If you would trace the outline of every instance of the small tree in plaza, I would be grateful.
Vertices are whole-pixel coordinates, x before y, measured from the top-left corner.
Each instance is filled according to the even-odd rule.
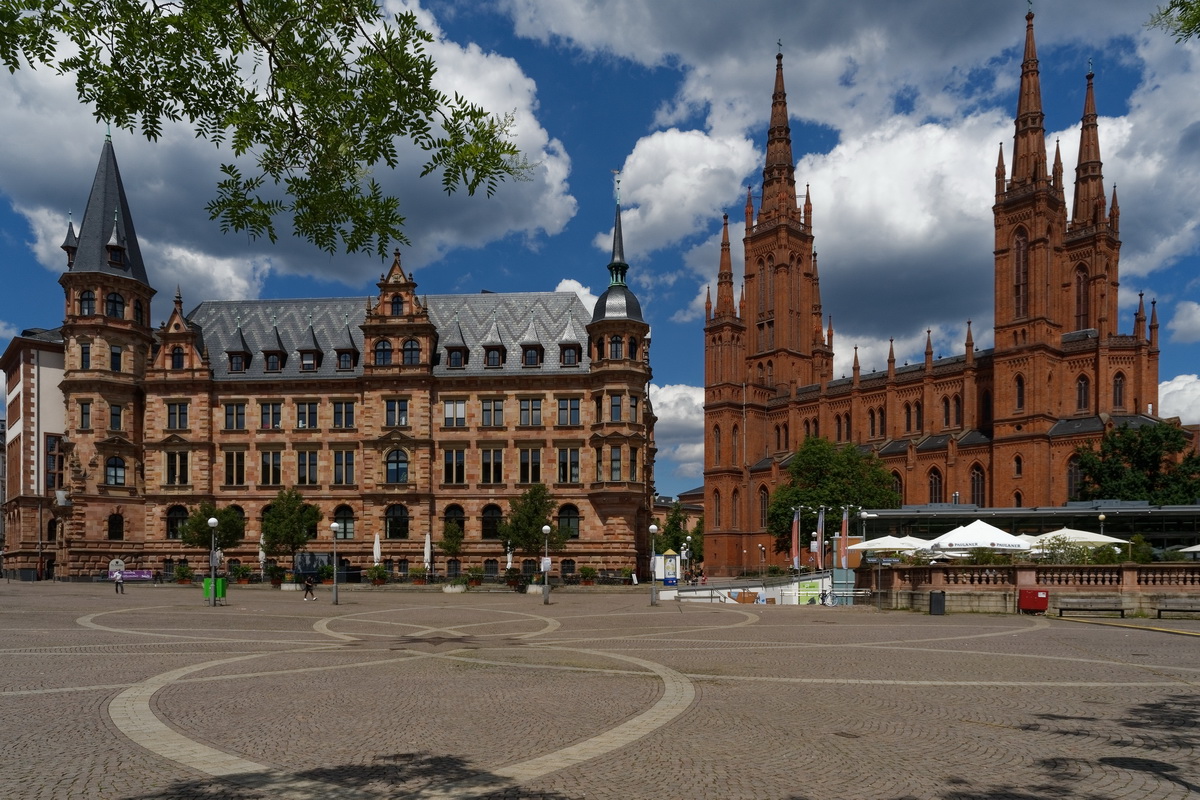
[[[448,520],[444,523],[442,539],[436,543],[440,549],[448,558],[455,558],[461,554],[465,537],[465,533],[460,523],[455,520]]]
[[[319,508],[307,503],[297,490],[293,488],[280,491],[263,515],[262,546],[265,553],[269,556],[275,557],[286,554],[291,555],[293,570],[297,553],[305,550],[323,516]]]
[[[540,483],[532,486],[518,497],[510,499],[509,514],[499,526],[499,535],[504,541],[509,542],[514,550],[530,555],[537,555],[542,553],[546,540],[541,528],[550,524],[549,548],[557,551],[564,547],[566,539],[564,532],[550,521],[555,508],[555,502],[545,485]]]
[[[218,508],[210,501],[204,501],[190,513],[180,530],[180,541],[187,546],[208,549],[214,541],[216,549],[223,550],[232,548],[240,544],[244,537],[245,524],[242,515],[233,507]],[[209,518],[216,518],[218,523],[214,532],[208,524]]]

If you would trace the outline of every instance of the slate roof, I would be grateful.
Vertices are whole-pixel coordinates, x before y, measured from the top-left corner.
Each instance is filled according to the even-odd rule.
[[[300,378],[353,378],[363,375],[363,367],[372,356],[365,344],[361,327],[366,317],[366,299],[358,297],[272,300],[205,301],[186,316],[200,336],[200,347],[207,348],[214,380],[294,380]],[[570,292],[524,292],[520,293],[483,293],[476,295],[429,295],[422,298],[438,334],[438,351],[433,374],[440,377],[529,373],[521,363],[521,342],[533,335],[546,351],[539,372],[585,373],[591,364],[587,348],[583,346],[579,366],[562,367],[558,353],[559,335],[569,336],[565,343],[578,344],[579,335],[585,336],[590,314],[580,299]],[[301,372],[298,348],[311,349],[314,340],[323,357],[316,371]],[[503,367],[484,369],[484,343],[505,346],[507,353]],[[448,369],[445,356],[447,345],[467,346],[469,354],[464,369]],[[263,353],[279,348],[278,340],[288,355],[282,371],[266,373]],[[337,370],[336,350],[351,347],[359,353],[354,370]],[[228,352],[249,352],[250,360],[245,372],[229,373]]]
[[[70,272],[98,272],[132,278],[149,286],[146,272],[111,140],[106,139],[77,238],[73,235],[73,225],[69,225],[66,245],[75,238],[76,253]],[[111,240],[125,249],[124,266],[110,264],[107,246]]]
[[[1098,416],[1085,417],[1060,420],[1051,427],[1048,435],[1052,437],[1057,436],[1067,436],[1085,433],[1099,433],[1105,430],[1105,420]],[[1118,427],[1125,424],[1134,429],[1147,425],[1157,425],[1159,421],[1143,415],[1134,415],[1120,416],[1114,415],[1109,418]]]

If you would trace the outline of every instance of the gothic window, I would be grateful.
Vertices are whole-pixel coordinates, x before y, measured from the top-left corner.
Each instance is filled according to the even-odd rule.
[[[1014,316],[1019,319],[1028,316],[1029,253],[1028,235],[1024,229],[1019,229],[1016,234],[1014,244]]]
[[[740,492],[736,489],[731,492],[731,512],[730,525],[733,530],[738,530],[741,524],[740,515]]]
[[[721,431],[719,427],[714,427],[712,436],[713,448],[713,465],[718,467],[721,463]]]
[[[805,438],[809,438],[811,434],[810,429],[810,425],[808,420],[805,420],[803,424],[804,436]]]
[[[414,339],[409,339],[404,342],[402,347],[403,353],[403,364],[407,366],[412,366],[420,364],[420,343]]]
[[[1121,373],[1117,373],[1113,379],[1113,407],[1117,409],[1123,409],[1125,406],[1125,376]]]
[[[89,316],[95,314],[95,294],[90,290],[86,290],[80,294],[79,301],[79,314],[82,316]]]
[[[1077,410],[1082,411],[1088,410],[1090,405],[1090,380],[1085,376],[1079,376],[1076,385],[1076,394]]]
[[[1023,459],[1019,455],[1014,457],[1013,462],[1013,473],[1015,477],[1021,477],[1023,472]]]
[[[1023,500],[1021,492],[1014,492],[1013,501],[1013,507],[1020,508],[1023,504]]]
[[[1074,276],[1075,308],[1075,330],[1081,330],[1090,327],[1089,318],[1088,275],[1085,267],[1081,265],[1076,268]]]
[[[983,469],[978,465],[973,465],[969,473],[970,481],[970,491],[971,501],[974,505],[982,507],[986,505],[985,476]]]
[[[913,405],[914,413],[914,418],[915,428],[917,432],[923,431],[923,412],[922,403],[918,401]]]
[[[118,319],[124,319],[125,302],[123,296],[118,293],[114,292],[106,295],[105,310],[105,316]]]
[[[912,409],[910,404],[906,403],[904,406],[905,430],[906,433],[912,431]]]
[[[980,420],[981,424],[986,425],[990,424],[992,420],[992,401],[990,391],[985,390],[981,396],[981,409]]]
[[[943,397],[942,399],[943,427],[947,428],[951,427],[951,411],[949,398]]]
[[[715,491],[713,495],[713,507],[714,527],[718,529],[722,528],[722,505],[720,492]]]
[[[929,501],[931,504],[944,502],[942,474],[937,468],[932,468],[928,474],[929,492]]]
[[[774,386],[774,381],[773,362],[768,361],[767,366],[767,373],[766,378],[768,386]]]
[[[842,420],[840,415],[835,415],[835,441],[841,442],[842,438]]]
[[[408,510],[404,505],[388,505],[385,514],[385,539],[407,539],[409,535],[409,529],[410,519]]]
[[[844,418],[844,430],[846,441],[852,440],[851,418],[849,413],[847,413]]]
[[[759,508],[759,528],[765,530],[767,527],[769,503],[770,498],[768,490],[764,487],[761,487],[758,492]]]
[[[1077,500],[1082,484],[1082,474],[1080,466],[1080,460],[1077,455],[1073,455],[1068,460],[1066,466],[1067,496],[1067,500]]]
[[[903,498],[903,484],[901,476],[899,472],[892,472],[892,489],[899,497]]]
[[[392,362],[392,348],[391,343],[385,340],[380,340],[374,344],[374,364],[377,366],[389,366]]]
[[[869,438],[874,438],[876,435],[876,418],[874,410],[872,409],[868,411],[868,432]]]
[[[961,427],[963,423],[962,416],[962,405],[961,396],[955,395],[952,400],[953,410],[953,424],[957,427]]]
[[[740,463],[740,432],[738,426],[733,426],[731,440],[732,460],[732,464],[736,466]]]
[[[1023,376],[1017,375],[1014,382],[1015,394],[1015,406],[1016,410],[1023,410],[1025,405],[1025,382]]]

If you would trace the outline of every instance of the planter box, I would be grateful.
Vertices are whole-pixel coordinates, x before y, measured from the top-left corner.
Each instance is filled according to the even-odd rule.
[[[443,586],[442,591],[445,593],[462,593],[466,592],[467,588],[465,585],[448,584]]]

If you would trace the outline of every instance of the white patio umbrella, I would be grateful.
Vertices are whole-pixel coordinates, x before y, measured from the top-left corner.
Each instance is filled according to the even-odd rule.
[[[1057,537],[1076,544],[1126,544],[1125,540],[1103,534],[1073,529],[1064,527],[1035,537],[1038,544],[1044,544],[1047,540]]]
[[[430,568],[432,560],[432,545],[430,533],[428,531],[425,535],[424,548],[424,565],[427,570]]]
[[[846,549],[854,551],[896,551],[909,550],[915,548],[907,538],[896,537],[889,535],[873,539],[867,540],[850,546]]]
[[[936,550],[967,550],[979,548],[1016,552],[1029,550],[1031,546],[1019,538],[981,520],[976,521],[946,533],[929,543],[930,548]]]
[[[374,536],[373,549],[373,556],[374,562],[377,566],[381,561],[381,544],[378,532],[376,532]]]
[[[1195,553],[1200,552],[1200,545],[1194,545],[1186,548],[1182,548],[1177,552],[1191,553]]]
[[[260,532],[260,537],[258,549],[258,559],[261,569],[265,563],[266,559],[266,554],[264,549],[263,536]]]

